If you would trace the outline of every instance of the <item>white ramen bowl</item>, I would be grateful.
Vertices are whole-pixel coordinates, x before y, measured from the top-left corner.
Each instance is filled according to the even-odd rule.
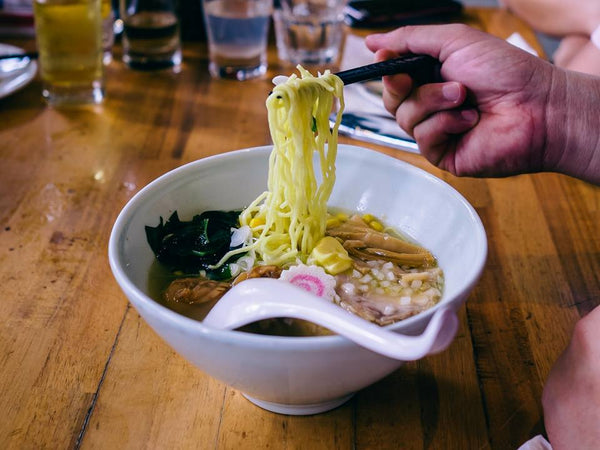
[[[167,219],[175,209],[183,221],[202,211],[242,209],[266,189],[270,146],[242,150],[199,160],[176,169],[158,178],[133,197],[121,212],[113,228],[109,245],[109,259],[114,276],[131,303],[154,331],[184,357],[205,372],[242,392],[249,400],[270,411],[289,414],[313,414],[331,409],[345,402],[357,391],[383,378],[404,363],[367,350],[340,336],[298,337],[279,337],[213,329],[164,307],[149,296],[149,271],[155,257],[146,241],[144,226],[157,224],[160,216]],[[363,214],[370,213],[413,238],[436,256],[445,276],[445,288],[441,302],[431,309],[388,327],[403,334],[418,334],[425,328],[434,312],[442,307],[456,311],[462,305],[481,274],[487,254],[487,240],[481,221],[471,205],[452,187],[428,173],[402,161],[361,147],[340,145],[336,164],[338,177],[328,205]]]

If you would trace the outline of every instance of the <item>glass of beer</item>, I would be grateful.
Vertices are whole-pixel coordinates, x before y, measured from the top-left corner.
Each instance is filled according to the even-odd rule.
[[[93,104],[102,103],[104,96],[104,79],[101,0],[34,0],[34,13],[37,43],[40,59],[40,68],[43,85],[43,95],[51,106],[64,105]]]

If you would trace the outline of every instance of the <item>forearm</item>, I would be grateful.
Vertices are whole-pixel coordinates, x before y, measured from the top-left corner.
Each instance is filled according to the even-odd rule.
[[[598,110],[600,103],[600,78],[565,70],[555,69],[552,87],[549,91],[546,108],[545,127],[547,137],[544,152],[544,170],[562,173],[600,185],[600,120]]]
[[[596,449],[600,440],[600,382],[600,307],[597,307],[575,325],[570,344],[557,361],[551,371],[544,388],[542,399],[546,429],[551,444],[555,450],[566,449]]]
[[[588,41],[563,67],[567,69],[597,76],[600,76],[600,48],[597,47],[592,43]]]
[[[595,1],[573,4],[560,0],[504,0],[503,2],[513,13],[521,18],[531,25],[534,29],[551,35],[562,36],[575,33],[589,35],[596,26],[600,24],[600,8]]]

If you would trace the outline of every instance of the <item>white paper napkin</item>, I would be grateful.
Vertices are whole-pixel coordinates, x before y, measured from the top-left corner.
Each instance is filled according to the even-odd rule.
[[[344,88],[345,109],[340,133],[365,141],[379,143],[393,147],[414,152],[419,152],[414,140],[398,126],[393,116],[385,109],[381,96],[374,92],[369,91],[363,83],[350,84]],[[364,65],[370,64],[374,62],[373,54],[366,46],[362,38],[348,34],[340,63],[340,70],[345,70]]]
[[[551,445],[542,435],[538,435],[521,445],[518,450],[553,450]]]
[[[535,49],[532,48],[522,36],[517,31],[509,36],[506,40],[509,43],[535,56],[539,56]]]
[[[391,115],[384,107],[381,98],[367,92],[364,87],[359,82],[345,87],[344,92],[344,97],[346,105],[345,112],[372,114],[379,115],[393,119]],[[366,47],[364,39],[353,35],[348,35],[346,41],[340,64],[340,71],[346,70],[357,67],[373,63],[374,59],[373,53]]]

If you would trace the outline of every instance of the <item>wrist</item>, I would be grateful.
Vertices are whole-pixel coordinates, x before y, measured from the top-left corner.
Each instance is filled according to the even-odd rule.
[[[548,101],[546,108],[546,143],[544,151],[544,170],[562,173],[600,185],[600,133],[597,123],[597,106],[600,102],[600,79],[569,71],[554,69],[552,88],[549,90]]]

